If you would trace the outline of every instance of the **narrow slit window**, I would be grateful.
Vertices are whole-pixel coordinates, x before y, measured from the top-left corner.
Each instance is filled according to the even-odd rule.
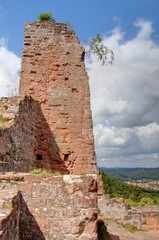
[[[36,159],[39,160],[43,160],[43,158],[41,154],[36,154]]]
[[[64,161],[68,161],[69,155],[70,154],[64,154]]]

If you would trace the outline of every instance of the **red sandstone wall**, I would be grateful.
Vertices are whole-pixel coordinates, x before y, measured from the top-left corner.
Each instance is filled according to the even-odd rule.
[[[107,218],[113,219],[118,222],[127,225],[137,226],[137,229],[144,230],[159,230],[159,207],[157,206],[151,206],[135,207],[131,207],[127,204],[125,203],[124,199],[120,198],[112,198],[111,199],[109,195],[100,195],[102,196],[98,196],[98,207],[100,210],[101,214]]]
[[[18,113],[19,105],[20,101],[24,98],[17,97],[13,97],[11,98],[0,98],[0,161],[1,161],[5,158],[6,160],[7,156],[4,156],[8,154],[8,148],[11,146],[10,141],[11,140],[9,137],[9,130],[12,126],[14,124],[14,120],[17,113]]]
[[[0,128],[0,161],[6,162],[6,164],[0,164],[2,169],[6,171],[16,171],[27,172],[37,165],[35,160],[36,158],[36,150],[38,143],[36,139],[37,129],[37,112],[40,119],[39,109],[36,102],[32,98],[28,97],[14,97],[12,98],[4,98],[0,100],[1,111],[1,115],[5,120],[5,126]]]
[[[51,169],[55,170],[60,168],[64,173],[78,174],[79,173],[93,173],[97,172],[94,149],[94,142],[92,126],[92,117],[90,109],[90,94],[88,80],[84,64],[84,51],[73,31],[68,31],[65,24],[45,22],[37,22],[33,23],[27,23],[25,27],[24,42],[21,73],[20,87],[19,91],[20,95],[30,95],[39,102],[44,118],[39,120],[37,128],[42,129],[43,134],[37,133],[38,145],[36,152],[41,158],[44,165],[48,164]],[[48,148],[48,154],[45,153]]]
[[[159,230],[159,206],[147,206],[143,207],[139,207],[138,206],[137,211],[141,216],[141,229],[144,230],[149,230],[147,231],[154,230]]]
[[[43,240],[73,240],[77,239],[82,240],[97,240],[97,230],[96,226],[97,218],[97,175],[68,175],[49,177],[45,178],[34,175],[26,175],[19,174],[11,176],[9,175],[0,176],[0,197],[1,201],[0,208],[0,225],[1,227],[0,240],[11,240],[15,239],[26,240],[34,239]],[[12,207],[11,201],[14,196]]]

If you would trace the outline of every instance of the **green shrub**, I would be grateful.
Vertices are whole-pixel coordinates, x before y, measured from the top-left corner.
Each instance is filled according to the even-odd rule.
[[[1,116],[0,114],[0,128],[8,128],[10,126],[7,119],[3,118],[2,114]]]
[[[39,21],[46,21],[55,22],[55,20],[56,19],[52,18],[52,13],[48,13],[42,12],[44,13],[40,13],[40,15],[38,17]]]
[[[42,174],[43,170],[41,169],[34,169],[30,171],[32,172],[30,173],[35,174]]]
[[[144,197],[140,199],[139,205],[142,206],[149,206],[154,205],[154,200],[152,198],[148,197]]]
[[[74,27],[72,23],[67,21],[66,20],[67,30],[74,30]]]
[[[111,198],[124,198],[129,205],[134,206],[144,206],[159,205],[159,198],[158,200],[159,191],[151,189],[144,189],[134,186],[129,185],[126,183],[120,180],[118,180],[109,176],[109,175],[103,172],[102,173],[102,177],[104,189],[106,194],[109,194]]]
[[[31,170],[31,173],[34,174],[39,175],[43,177],[57,176],[61,175],[60,172],[56,171],[54,172],[48,169],[43,169],[39,168],[41,169],[35,169]]]
[[[131,233],[136,233],[134,232],[138,231],[137,227],[133,225],[125,225],[123,224],[121,225]]]

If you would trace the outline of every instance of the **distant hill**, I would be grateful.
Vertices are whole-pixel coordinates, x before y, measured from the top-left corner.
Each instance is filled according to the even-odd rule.
[[[157,190],[149,189],[145,189],[135,186],[129,185],[123,181],[113,178],[108,175],[108,173],[102,172],[101,176],[102,176],[104,190],[106,194],[109,194],[111,198],[122,198],[126,199],[126,202],[131,205],[134,206],[142,206],[159,205],[159,200],[158,195],[159,197],[159,191]]]
[[[104,167],[98,169],[102,172],[105,172],[110,176],[114,178],[126,181],[129,180],[159,180],[159,168],[102,168]]]

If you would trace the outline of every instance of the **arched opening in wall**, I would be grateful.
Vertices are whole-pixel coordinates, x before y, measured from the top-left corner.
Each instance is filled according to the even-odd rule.
[[[98,240],[107,240],[108,239],[108,235],[106,226],[103,220],[98,220],[96,224],[97,232]]]

